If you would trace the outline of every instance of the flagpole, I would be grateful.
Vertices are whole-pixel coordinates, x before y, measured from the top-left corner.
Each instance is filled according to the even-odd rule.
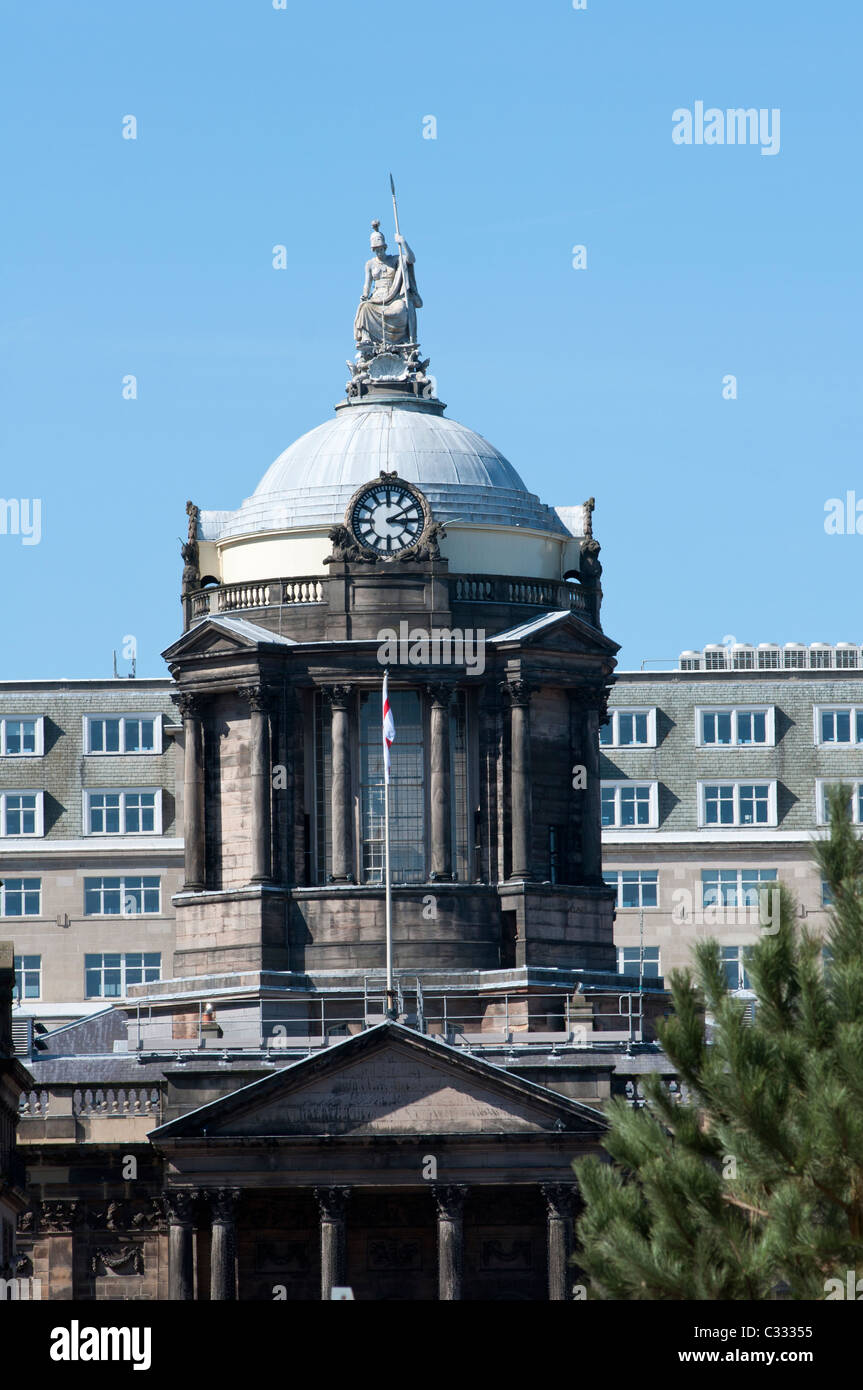
[[[386,956],[386,1012],[388,1017],[395,1018],[396,1014],[394,998],[392,947],[392,905],[390,859],[389,790],[390,761],[387,740],[387,729],[385,723],[383,748],[384,756],[384,798],[385,802],[384,833],[385,916]],[[388,704],[388,680],[385,672],[383,687],[383,703]]]

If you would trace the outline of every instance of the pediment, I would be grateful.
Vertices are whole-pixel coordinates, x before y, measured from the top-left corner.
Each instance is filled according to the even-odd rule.
[[[306,1059],[160,1128],[151,1137],[191,1138],[205,1133],[208,1138],[318,1135],[395,1137],[437,1134],[516,1135],[586,1132],[598,1136],[605,1129],[601,1114],[478,1059],[461,1057],[455,1049],[395,1024],[385,1024],[327,1049],[326,1054]]]
[[[217,616],[204,619],[165,650],[161,655],[168,663],[183,657],[226,654],[251,651],[270,646],[297,646],[294,641],[244,619]]]
[[[574,653],[614,655],[619,651],[619,645],[572,610],[556,610],[496,634],[488,639],[489,643],[502,651],[513,648]]]

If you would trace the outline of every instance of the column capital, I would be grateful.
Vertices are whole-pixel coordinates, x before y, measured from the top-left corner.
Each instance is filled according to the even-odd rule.
[[[206,1191],[205,1195],[210,1208],[212,1224],[232,1224],[235,1219],[237,1204],[242,1194],[239,1188],[220,1188]]]
[[[271,694],[269,687],[261,683],[256,682],[239,687],[239,694],[248,701],[250,711],[268,713]]]
[[[333,709],[347,709],[354,689],[353,684],[338,683],[331,685],[326,685],[321,687],[323,698]]]
[[[347,1204],[351,1194],[351,1189],[347,1186],[333,1186],[314,1189],[314,1195],[319,1204],[321,1219],[325,1221],[338,1222],[343,1221],[345,1217]]]
[[[439,1220],[454,1221],[461,1217],[468,1192],[468,1186],[464,1184],[455,1184],[443,1185],[435,1184],[432,1189],[437,1213]]]
[[[607,714],[609,697],[611,692],[611,685],[603,681],[588,681],[568,689],[568,696],[571,703],[579,712],[598,712],[601,722]]]
[[[177,1226],[190,1227],[194,1224],[195,1208],[201,1194],[198,1189],[165,1189],[162,1195],[162,1200],[169,1225]]]
[[[500,690],[509,700],[512,707],[528,708],[531,696],[538,688],[535,684],[521,678],[500,681]]]
[[[183,720],[194,718],[200,718],[203,712],[203,701],[200,693],[180,690],[172,693],[171,700],[176,705]]]
[[[549,1216],[561,1220],[568,1220],[572,1218],[574,1205],[578,1195],[579,1189],[577,1183],[546,1183],[541,1185],[541,1192],[546,1202]]]
[[[425,690],[433,706],[448,710],[455,692],[455,687],[451,683],[443,682],[430,682],[425,685]]]

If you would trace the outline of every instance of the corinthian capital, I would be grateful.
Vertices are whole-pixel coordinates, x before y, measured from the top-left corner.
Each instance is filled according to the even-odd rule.
[[[433,682],[426,685],[425,689],[433,705],[445,709],[449,709],[454,691],[454,687],[450,684],[442,682]]]
[[[467,1185],[461,1184],[451,1184],[447,1185],[434,1185],[433,1194],[438,1217],[440,1219],[451,1221],[455,1221],[461,1216],[468,1191]]]
[[[240,693],[248,702],[251,712],[268,712],[269,692],[267,687],[259,683],[254,683],[241,688]]]
[[[193,1224],[194,1220],[195,1207],[200,1196],[200,1192],[196,1189],[168,1189],[162,1195],[166,1215],[170,1224],[175,1225],[189,1226]]]
[[[320,1206],[321,1219],[326,1221],[335,1222],[342,1221],[345,1216],[346,1208],[350,1195],[350,1188],[346,1186],[333,1186],[322,1188],[314,1188],[314,1194]]]
[[[500,687],[503,694],[509,699],[511,706],[525,708],[529,706],[530,697],[537,687],[524,679],[519,678],[501,682]]]
[[[202,710],[202,702],[199,694],[183,690],[172,693],[171,698],[177,707],[183,720],[200,717]]]
[[[546,1201],[549,1215],[556,1219],[565,1220],[571,1219],[578,1190],[577,1183],[548,1183],[541,1186],[542,1194]]]
[[[323,696],[327,703],[334,709],[347,709],[353,689],[351,684],[335,684],[322,687]]]
[[[217,1224],[229,1225],[234,1223],[237,1203],[241,1195],[240,1189],[234,1188],[221,1188],[206,1192],[210,1207],[212,1223]]]

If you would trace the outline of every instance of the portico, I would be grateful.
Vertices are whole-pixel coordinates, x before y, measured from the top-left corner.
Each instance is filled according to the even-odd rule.
[[[604,1126],[600,1113],[395,1023],[387,1022],[157,1128],[149,1137],[164,1161],[169,1228],[169,1276],[172,1299],[329,1298],[333,1284],[350,1284],[357,1297],[469,1299],[567,1298],[574,1278],[569,1263],[577,1192],[571,1166],[574,1158],[597,1148]],[[189,1277],[196,1231],[206,1243],[209,1281]]]

